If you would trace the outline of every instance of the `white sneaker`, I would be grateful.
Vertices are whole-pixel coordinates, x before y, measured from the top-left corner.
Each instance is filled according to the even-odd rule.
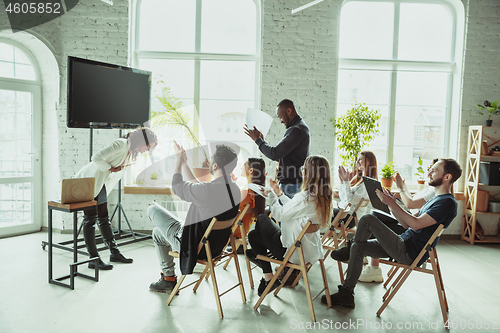
[[[371,282],[380,283],[384,281],[383,274],[382,276],[382,271],[378,266],[377,268],[370,266],[372,265],[367,265],[363,270],[358,280],[358,281],[363,282]]]

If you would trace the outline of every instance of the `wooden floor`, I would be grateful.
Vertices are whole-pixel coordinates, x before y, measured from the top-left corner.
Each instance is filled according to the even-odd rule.
[[[21,332],[125,332],[288,332],[292,331],[307,332],[313,329],[302,282],[294,289],[283,289],[278,297],[268,296],[257,312],[252,309],[258,299],[257,290],[249,289],[247,273],[243,272],[247,301],[243,305],[238,288],[221,297],[225,318],[219,320],[210,283],[203,283],[196,294],[186,288],[168,308],[165,303],[168,295],[148,291],[148,285],[160,278],[155,249],[151,240],[124,246],[121,252],[135,259],[132,265],[116,264],[114,270],[102,272],[98,283],[76,277],[76,289],[72,290],[48,284],[47,252],[41,249],[41,240],[48,240],[46,231],[22,236],[0,239],[1,267],[0,274],[0,333]],[[437,247],[450,309],[449,318],[458,327],[450,332],[489,332],[500,331],[500,245],[470,245],[458,239],[442,239]],[[359,283],[355,290],[356,309],[328,308],[317,299],[314,303],[317,320],[316,331],[342,327],[359,332],[445,332],[432,276],[421,274],[411,276],[379,319],[375,316],[385,290],[381,284]],[[55,276],[68,275],[71,253],[55,249]],[[330,289],[335,290],[339,280],[337,268],[332,260],[326,260]],[[310,272],[312,292],[321,288],[322,282],[317,263]],[[233,278],[234,267],[226,271],[218,270],[219,284]],[[257,286],[262,273],[254,269],[254,279]],[[67,240],[71,236],[56,234],[55,241]],[[100,255],[108,261],[110,254],[106,251]],[[489,323],[494,329],[484,329]],[[242,268],[246,265],[240,255]],[[81,271],[91,273],[85,266]],[[388,268],[382,267],[386,273]]]

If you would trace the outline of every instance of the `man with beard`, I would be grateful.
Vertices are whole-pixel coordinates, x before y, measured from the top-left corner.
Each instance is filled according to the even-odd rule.
[[[401,264],[410,265],[416,258],[423,247],[440,224],[447,228],[457,213],[457,203],[450,190],[454,182],[461,176],[462,170],[456,161],[452,159],[441,159],[429,169],[429,185],[435,187],[435,196],[424,204],[417,216],[413,216],[402,209],[397,203],[395,198],[385,189],[383,193],[377,189],[377,195],[383,203],[387,204],[400,224],[407,229],[403,234],[399,235],[394,232],[374,216],[370,214],[365,215],[359,220],[358,227],[351,246],[347,275],[344,284],[339,286],[339,291],[331,296],[331,305],[340,305],[344,307],[354,308],[354,289],[363,268],[363,256],[369,256],[375,258],[384,258],[391,257]],[[420,266],[429,256],[424,256],[419,263]],[[327,304],[326,296],[322,296],[321,302]],[[377,239],[369,239],[372,233]],[[439,240],[439,236],[434,243],[434,247]],[[343,250],[339,249],[332,252]]]
[[[276,111],[276,115],[280,122],[286,126],[286,131],[282,139],[276,146],[272,146],[265,141],[262,133],[256,128],[251,129],[244,125],[244,131],[257,145],[262,154],[271,160],[279,162],[276,176],[279,182],[280,188],[288,198],[292,198],[297,193],[301,191],[302,181],[302,174],[300,170],[309,154],[310,136],[309,129],[305,122],[297,113],[294,104],[291,100],[285,99],[278,104]]]
[[[236,217],[241,199],[240,191],[237,185],[231,178],[231,174],[237,163],[237,155],[233,149],[225,145],[217,145],[210,163],[210,171],[214,179],[210,182],[198,182],[187,165],[187,156],[183,148],[174,141],[174,149],[177,157],[175,170],[172,180],[172,190],[180,199],[191,203],[184,222],[180,220],[169,211],[158,205],[149,206],[147,214],[157,227],[153,230],[153,238],[161,269],[161,278],[156,282],[150,284],[150,291],[171,293],[177,282],[175,274],[174,258],[168,253],[173,250],[180,252],[180,268],[182,275],[192,274],[198,258],[205,259],[206,255],[204,247],[198,255],[198,245],[214,216],[220,221],[225,221]],[[211,251],[214,256],[219,255],[225,246],[231,231],[231,226],[225,229],[213,230],[209,237]],[[186,178],[192,181],[183,181],[183,171]]]

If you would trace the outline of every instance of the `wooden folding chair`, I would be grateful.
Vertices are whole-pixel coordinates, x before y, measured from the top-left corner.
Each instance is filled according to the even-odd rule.
[[[207,259],[198,259],[197,262],[206,266],[199,279],[181,288],[181,285],[186,277],[186,275],[182,275],[171,293],[167,301],[167,306],[171,303],[176,294],[181,290],[195,284],[192,292],[196,292],[206,274],[211,276],[214,292],[216,304],[218,309],[219,317],[223,319],[223,313],[221,305],[220,298],[222,296],[231,290],[239,286],[241,294],[242,302],[245,303],[246,299],[237,253],[236,254],[235,238],[232,232],[232,229],[229,237],[232,248],[232,252],[226,252],[223,250],[221,254],[216,257],[213,257],[208,239],[212,230],[220,230],[230,228],[233,226],[235,219],[224,221],[218,221],[214,217],[198,245],[198,249],[197,253],[199,254],[202,248],[205,247]],[[238,283],[220,294],[218,287],[214,268],[219,261],[228,257],[233,257],[235,262],[235,266],[238,279]],[[170,251],[169,254],[179,259],[179,252]]]
[[[237,228],[241,229],[240,230],[240,235],[242,235],[241,240],[235,237],[235,241],[236,247],[235,251],[237,251],[240,246],[243,246],[244,252],[245,253],[248,247],[246,237],[247,232],[244,228],[242,220],[250,206],[248,203],[243,210],[239,215],[236,223],[233,225],[232,230],[233,235]],[[249,277],[250,285],[253,290],[254,287],[252,272],[251,264],[245,254],[245,257],[247,270]],[[231,255],[224,263],[223,269],[227,269],[227,267],[232,259]]]
[[[391,265],[395,267],[388,280],[383,286],[387,286],[389,282],[401,267],[402,271],[398,276],[383,297],[384,302],[377,312],[377,317],[381,314],[409,276],[414,271],[433,274],[444,323],[446,324],[448,320],[447,313],[449,309],[444,288],[442,276],[436,250],[436,249],[431,246],[435,239],[440,236],[444,229],[444,227],[441,223],[435,231],[417,257],[411,265],[405,265],[392,261],[381,259],[380,263]],[[432,269],[416,267],[421,259],[427,252],[429,254],[429,258],[426,262],[430,262]]]
[[[306,233],[316,233],[319,229],[319,225],[310,223],[312,221],[308,221],[297,238],[293,246],[289,248],[283,260],[282,261],[271,258],[267,256],[257,255],[257,259],[274,263],[279,265],[278,269],[255,305],[253,310],[257,310],[269,292],[278,277],[285,267],[289,268],[280,286],[273,292],[276,297],[295,268],[300,271],[292,286],[296,285],[301,277],[303,277],[311,318],[314,323],[316,321],[313,304],[313,302],[322,292],[312,299],[308,276],[307,274],[313,263],[306,263],[305,260],[301,243],[302,239]],[[319,259],[322,275],[324,287],[321,291],[325,291],[328,303],[331,307],[330,295],[324,265],[323,259]],[[300,260],[300,264],[294,264],[288,261],[296,250],[298,250]]]
[[[328,231],[324,235],[322,239],[323,247],[326,251],[324,258],[325,260],[332,251],[338,249],[343,245],[347,245],[347,235],[350,233],[355,233],[358,223],[357,213],[358,209],[368,206],[369,200],[361,199],[348,219],[345,223],[339,224],[340,220],[345,217],[351,205],[350,203],[343,209],[339,211],[332,222]],[[345,273],[343,269],[342,262],[337,261],[341,284],[344,284]],[[355,225],[352,229],[347,227],[354,217]]]

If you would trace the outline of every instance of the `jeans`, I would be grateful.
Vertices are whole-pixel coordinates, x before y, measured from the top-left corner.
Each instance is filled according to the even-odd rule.
[[[175,269],[174,258],[169,253],[169,251],[180,251],[182,230],[183,228],[183,223],[169,211],[157,205],[153,205],[148,208],[147,213],[150,219],[155,225],[152,236],[155,246],[161,269],[162,269],[164,276],[175,276]]]
[[[280,188],[288,198],[293,198],[295,194],[301,191],[302,183],[301,181],[300,183],[294,184],[281,184],[280,182]]]
[[[281,230],[266,214],[262,214],[257,217],[255,229],[249,232],[248,237],[251,248],[256,255],[260,254],[266,256],[269,249],[273,256],[279,260],[283,259],[287,249],[283,247],[280,238],[281,234]],[[259,260],[264,273],[272,273],[271,263]]]
[[[347,272],[347,276],[343,286],[350,290],[354,289],[363,269],[363,257],[368,256],[375,258],[384,258],[391,257],[400,263],[410,265],[413,261],[406,251],[406,246],[402,238],[374,216],[370,214],[361,217],[358,223],[358,226],[350,252],[350,257]],[[369,239],[372,233],[376,239]]]

